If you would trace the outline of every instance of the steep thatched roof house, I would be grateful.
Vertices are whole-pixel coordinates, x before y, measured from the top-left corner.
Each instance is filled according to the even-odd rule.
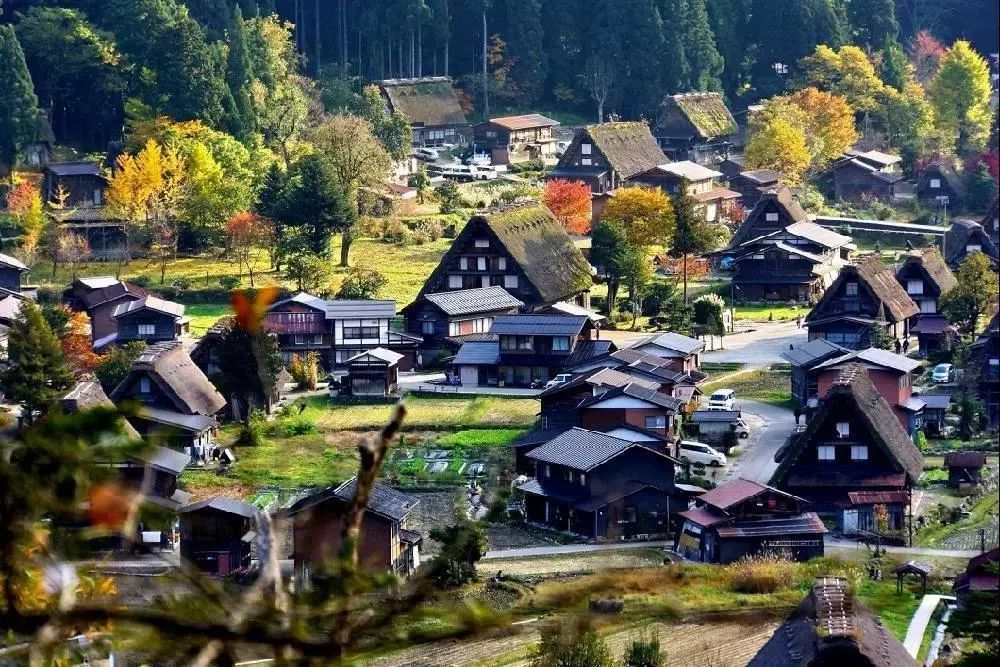
[[[666,154],[673,160],[689,160],[702,164],[716,163],[728,156],[731,138],[738,130],[736,121],[724,102],[721,93],[701,92],[668,96],[663,103],[662,109],[654,127],[654,134]]]
[[[947,201],[949,208],[955,209],[966,194],[965,183],[961,176],[951,165],[939,162],[934,162],[923,168],[918,175],[916,191],[917,197],[923,201],[941,204]]]
[[[748,241],[776,232],[795,223],[809,220],[808,216],[791,191],[787,186],[778,186],[763,193],[754,207],[731,239],[728,249],[734,250]]]
[[[876,256],[870,256],[853,265],[842,266],[838,276],[806,318],[805,325],[809,332],[809,339],[823,338],[831,342],[853,349],[864,349],[873,345],[872,337],[876,326],[884,328],[891,339],[898,345],[909,338],[909,319],[919,313],[919,308],[898,282],[893,272]]]
[[[864,665],[872,667],[912,667],[916,663],[904,647],[873,612],[852,596],[848,581],[842,578],[830,577],[819,577],[811,592],[750,661],[747,667],[788,667],[806,665]]]
[[[963,219],[955,219],[944,236],[943,241],[945,260],[950,267],[956,270],[971,252],[979,251],[985,254],[994,266],[998,261],[998,248],[982,226],[975,221]]]
[[[485,216],[477,215],[470,219],[423,286],[417,300],[428,294],[501,285],[512,296],[524,303],[528,310],[560,301],[573,301],[589,308],[589,290],[592,285],[592,268],[562,226],[542,204],[526,204],[504,208]]]
[[[554,170],[548,174],[548,178],[559,178],[585,182],[590,186],[593,193],[604,193],[616,189],[634,177],[669,161],[657,144],[645,122],[613,122],[578,128],[572,142],[563,154]]]
[[[995,245],[1000,245],[1000,198],[994,197],[987,212],[982,219],[980,223]]]
[[[469,126],[448,77],[426,77],[409,79],[391,79],[380,81],[379,86],[391,109],[403,115],[411,125],[413,146],[437,146],[447,143],[465,143],[469,137]]]
[[[940,298],[958,283],[937,248],[933,247],[907,255],[896,275],[898,282],[918,305],[920,310],[918,320],[910,330],[918,336],[920,351],[923,354],[949,346],[954,334],[954,329],[945,317],[939,313]]]

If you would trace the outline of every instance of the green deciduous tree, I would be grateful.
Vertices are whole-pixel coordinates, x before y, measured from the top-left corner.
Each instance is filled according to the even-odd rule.
[[[280,350],[275,336],[263,328],[253,332],[232,320],[225,329],[216,350],[219,373],[212,378],[227,399],[237,398],[240,404],[236,412],[243,421],[247,422],[253,409],[268,407],[271,400],[276,398],[276,381],[283,364]]]
[[[375,268],[367,267],[353,267],[342,284],[337,294],[337,298],[342,299],[369,300],[378,298],[381,292],[388,283],[388,279]]]
[[[628,239],[627,232],[621,224],[606,220],[602,220],[592,231],[592,238],[591,261],[597,268],[599,277],[604,279],[608,287],[607,302],[605,306],[605,311],[609,316],[615,309],[618,291],[628,269],[628,263],[634,250]]]
[[[997,290],[998,275],[991,269],[989,259],[981,252],[970,252],[960,266],[956,275],[957,285],[941,298],[941,308],[951,322],[971,333],[977,332],[981,316],[990,312],[990,308],[996,303],[998,297]]]
[[[674,211],[670,198],[660,189],[634,187],[632,188],[620,188],[602,211],[601,219],[618,225],[624,229],[630,244],[637,247],[646,247],[656,245],[666,245],[674,231]]]
[[[6,168],[12,171],[15,160],[20,150],[27,144],[35,140],[40,130],[38,110],[38,101],[19,41],[12,26],[0,24],[0,91],[4,91],[0,95],[0,169]]]
[[[106,393],[110,394],[127,375],[131,366],[141,353],[148,347],[144,341],[131,341],[124,345],[112,347],[103,357],[101,361],[95,369],[95,374]]]
[[[687,191],[687,185],[685,181],[680,188],[679,193],[672,198],[676,220],[673,236],[671,240],[669,252],[670,256],[682,259],[683,289],[683,300],[686,305],[688,301],[688,260],[691,255],[697,255],[710,250],[714,235],[705,218],[704,212],[697,202]]]
[[[989,138],[991,121],[989,67],[983,58],[975,52],[968,42],[959,39],[941,59],[938,71],[930,86],[930,99],[936,113],[936,120],[941,131],[955,138],[957,151],[961,154],[970,154],[983,150]]]
[[[37,414],[44,414],[67,392],[74,382],[74,377],[60,348],[59,340],[42,315],[41,309],[31,300],[23,300],[10,326],[7,349],[7,367],[0,376],[0,382],[9,398],[21,404],[23,421],[33,423]]]
[[[911,169],[918,157],[927,153],[936,137],[934,130],[934,111],[925,97],[923,87],[914,81],[905,85],[901,91],[888,85],[884,90],[878,106],[873,113],[872,117],[891,145],[899,149],[905,168]]]
[[[449,588],[456,587],[477,579],[476,565],[486,553],[488,545],[487,533],[479,522],[464,521],[450,526],[432,528],[428,536],[441,544],[441,553],[430,563],[430,576],[440,588]]]
[[[389,110],[381,93],[377,86],[371,85],[363,88],[359,95],[355,96],[349,108],[352,113],[366,120],[371,124],[372,132],[378,141],[389,155],[392,160],[399,161],[406,159],[412,152],[412,140],[410,127],[405,118],[398,112]]]
[[[842,96],[855,112],[871,111],[878,106],[878,97],[884,85],[878,76],[874,65],[864,51],[855,46],[845,46],[836,51],[825,45],[819,45],[812,54],[802,59],[800,66],[801,72],[800,79],[802,83]]]

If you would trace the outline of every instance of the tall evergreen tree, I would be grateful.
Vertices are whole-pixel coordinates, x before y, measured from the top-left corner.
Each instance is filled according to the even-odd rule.
[[[601,0],[597,3],[596,10],[599,19],[594,22],[591,35],[598,55],[616,68],[614,79],[617,83],[619,96],[618,105],[624,117],[629,118],[652,117],[660,104],[664,91],[661,85],[662,53],[664,32],[661,17],[654,0],[636,0],[624,4],[616,0]]]
[[[894,0],[849,0],[848,6],[848,17],[855,43],[865,48],[870,53],[882,48],[886,43],[896,41],[899,33],[899,25],[896,18]]]
[[[788,2],[784,0],[753,0],[748,28],[750,43],[747,50],[751,57],[751,82],[758,98],[771,96],[784,91],[788,80],[795,72],[799,60],[813,51],[816,44],[816,28],[810,8],[805,2]]]
[[[684,30],[684,50],[689,69],[687,83],[687,89],[692,91],[721,90],[722,86],[721,75],[724,65],[723,59],[716,47],[716,40],[710,25],[706,8],[706,0],[684,0],[683,26]]]
[[[74,377],[61,350],[58,338],[46,321],[39,306],[30,300],[23,300],[10,328],[7,353],[7,367],[0,378],[8,396],[21,404],[23,420],[27,423],[32,423],[37,413],[45,414],[68,390],[74,382]]]
[[[683,290],[684,305],[688,304],[688,260],[690,256],[704,253],[711,249],[711,231],[708,226],[703,212],[698,203],[688,192],[687,182],[682,182],[678,194],[672,197],[675,217],[675,229],[669,253],[671,257],[682,258]]]
[[[749,16],[750,0],[715,0],[706,3],[709,23],[714,35],[716,46],[725,64],[721,75],[724,91],[730,99],[734,98],[740,89],[745,70],[747,21]]]
[[[21,148],[35,139],[39,130],[38,101],[19,41],[12,26],[0,24],[0,168],[8,168],[13,175],[13,167],[18,153]]]
[[[504,36],[508,50],[514,57],[514,62],[509,75],[509,82],[514,88],[519,102],[528,104],[536,102],[541,96],[548,69],[546,54],[543,46],[545,41],[541,17],[542,0],[505,0],[505,6],[507,27]]]
[[[279,205],[274,212],[274,218],[282,223],[286,229],[290,226],[297,231],[302,241],[299,249],[325,258],[330,254],[330,235],[349,229],[355,218],[355,214],[327,159],[318,154],[309,154],[299,159],[294,165]]]
[[[662,86],[666,95],[687,92],[691,69],[686,56],[685,49],[684,17],[686,13],[685,0],[662,0],[660,7],[660,14],[667,19],[664,25],[663,38],[663,53],[662,68],[660,73]]]
[[[236,136],[243,136],[247,133],[253,131],[256,125],[256,121],[250,95],[250,87],[254,78],[251,59],[249,54],[247,36],[247,30],[240,7],[236,5],[228,31],[227,76],[227,84],[234,101],[242,130]]]
[[[816,44],[824,44],[835,49],[843,46],[846,42],[846,38],[844,20],[839,10],[839,6],[834,6],[834,0],[811,0],[810,10],[815,33]]]

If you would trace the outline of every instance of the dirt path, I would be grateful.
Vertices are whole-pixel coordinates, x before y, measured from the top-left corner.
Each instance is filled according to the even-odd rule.
[[[656,633],[667,656],[667,664],[694,667],[735,667],[745,665],[770,636],[778,625],[776,621],[749,624],[729,621],[712,623],[704,622],[655,623],[644,626],[634,625],[605,633],[605,638],[615,656],[621,657],[629,643],[635,638]],[[381,667],[462,667],[471,665],[482,667],[525,667],[528,663],[529,651],[539,638],[537,628],[532,624],[525,626],[516,634],[462,642],[441,642],[413,648],[369,663]]]

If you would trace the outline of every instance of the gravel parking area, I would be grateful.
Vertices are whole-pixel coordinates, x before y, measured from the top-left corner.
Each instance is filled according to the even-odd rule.
[[[615,569],[637,568],[661,565],[664,561],[664,553],[655,549],[631,549],[616,551],[607,551],[527,558],[497,559],[479,563],[477,569],[481,576],[494,576],[499,569],[506,575],[516,576],[585,573]]]

